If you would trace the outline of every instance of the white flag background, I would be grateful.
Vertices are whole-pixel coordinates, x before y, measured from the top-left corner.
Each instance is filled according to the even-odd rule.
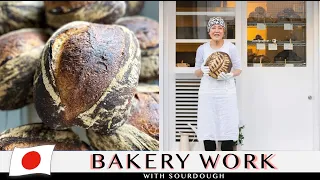
[[[18,176],[37,173],[50,175],[51,171],[51,162],[53,150],[55,146],[56,145],[41,145],[43,146],[39,146],[27,148],[15,148],[12,154],[10,164],[9,176]]]

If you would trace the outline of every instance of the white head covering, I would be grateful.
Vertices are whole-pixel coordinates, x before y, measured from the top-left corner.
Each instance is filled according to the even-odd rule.
[[[220,17],[212,17],[208,22],[207,27],[207,31],[210,32],[211,27],[214,25],[220,25],[224,27],[222,28],[225,28],[225,24],[224,20]]]

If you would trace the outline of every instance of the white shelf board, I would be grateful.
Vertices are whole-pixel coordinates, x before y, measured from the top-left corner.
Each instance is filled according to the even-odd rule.
[[[176,43],[205,43],[210,41],[210,39],[176,39]],[[223,39],[226,41],[234,43],[237,41],[234,39]]]
[[[178,74],[194,74],[195,70],[199,69],[200,68],[192,67],[175,67],[175,73]]]
[[[194,15],[201,16],[199,15],[214,16],[221,16],[226,17],[235,16],[235,12],[231,11],[229,12],[176,12],[176,15]]]

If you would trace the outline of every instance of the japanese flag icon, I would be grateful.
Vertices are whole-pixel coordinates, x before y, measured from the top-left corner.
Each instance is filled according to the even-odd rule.
[[[19,176],[31,174],[45,174],[50,175],[51,173],[51,163],[52,155],[55,145],[41,145],[43,146],[38,146],[26,148],[14,148],[11,158],[9,174],[9,176]]]

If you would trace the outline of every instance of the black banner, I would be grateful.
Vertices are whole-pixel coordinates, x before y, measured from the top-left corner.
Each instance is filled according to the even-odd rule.
[[[285,179],[294,178],[313,178],[317,179],[320,177],[320,173],[258,173],[260,172],[254,173],[220,173],[214,172],[210,173],[206,172],[202,173],[201,172],[185,173],[174,172],[170,173],[52,173],[49,177],[49,175],[38,174],[10,177],[8,173],[0,173],[0,180],[7,179],[40,179],[38,178],[47,179],[54,179],[71,178],[68,180],[74,180],[78,178],[86,178],[87,180],[91,180],[95,178],[102,178],[112,180],[116,178],[120,179],[124,178],[127,180],[128,178],[139,179],[185,179],[183,180],[192,179],[226,179],[259,178],[281,178]]]

